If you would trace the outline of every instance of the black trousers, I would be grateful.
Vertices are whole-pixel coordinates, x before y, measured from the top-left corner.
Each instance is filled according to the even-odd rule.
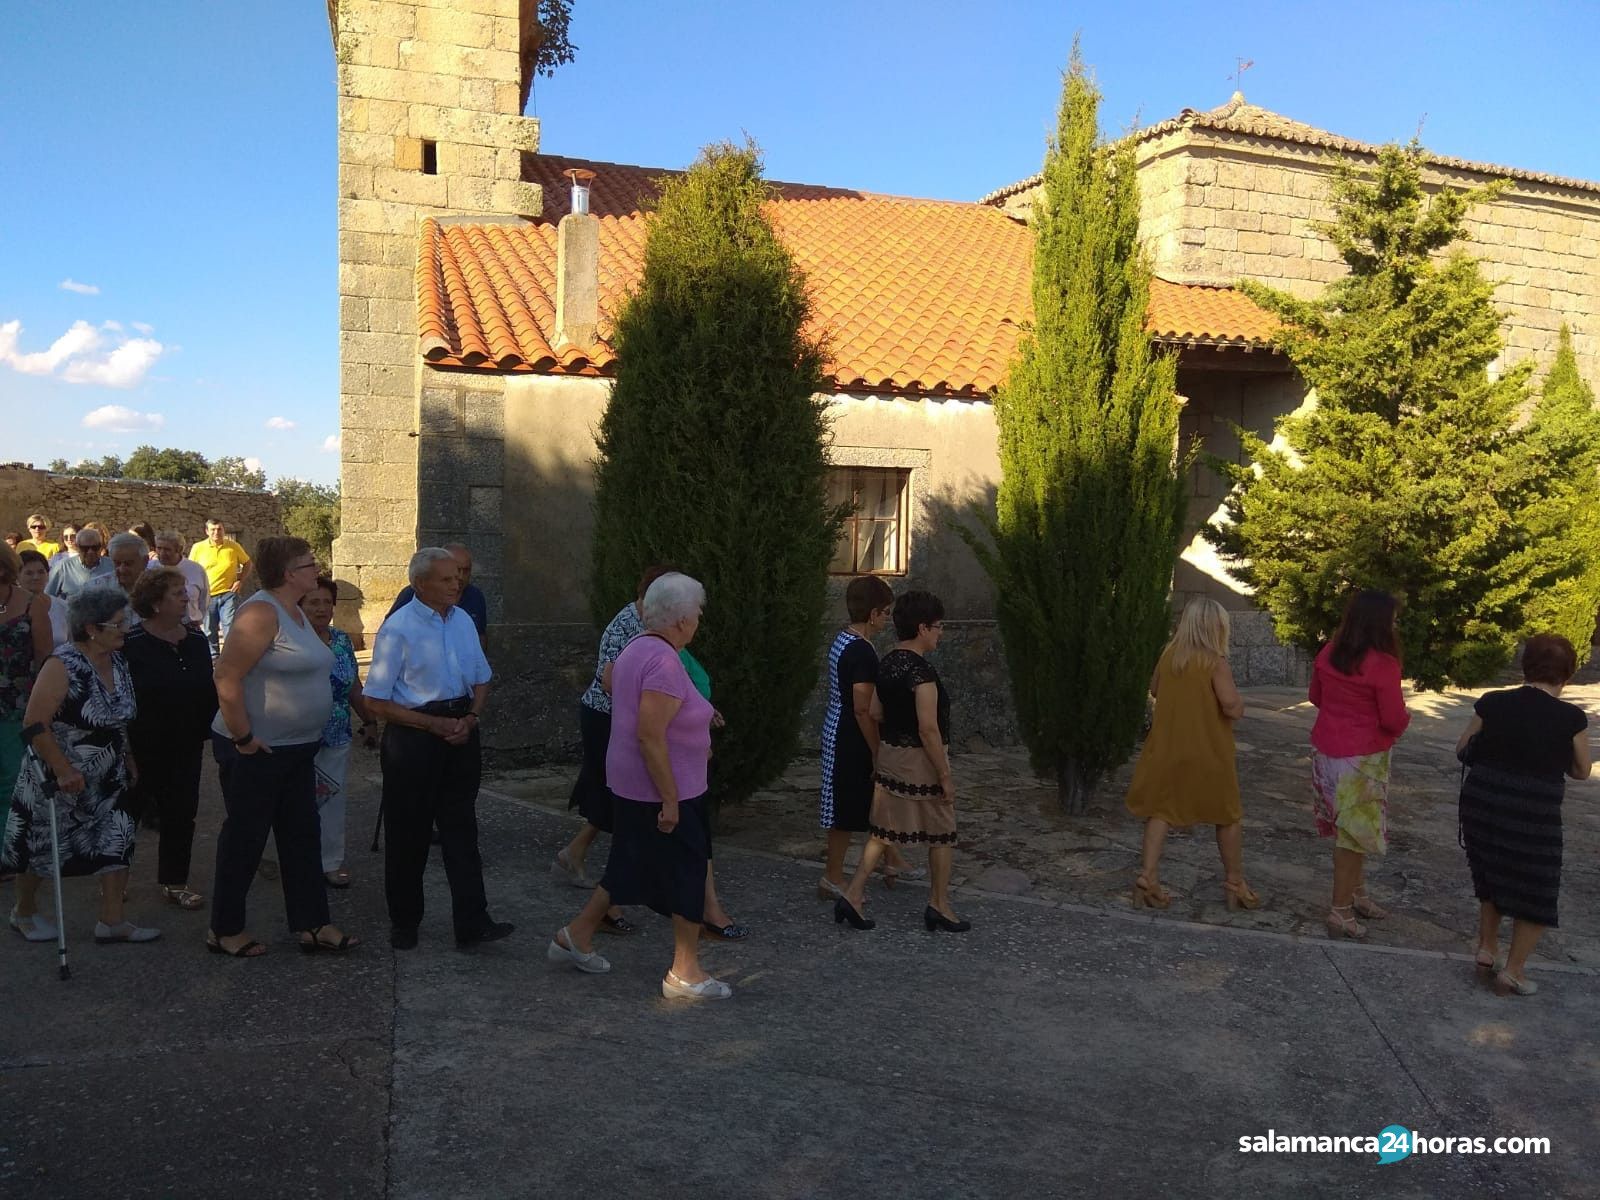
[[[392,723],[386,724],[381,747],[385,833],[385,891],[391,923],[396,927],[416,928],[424,916],[423,876],[427,865],[433,829],[437,826],[445,872],[451,889],[453,925],[457,939],[470,939],[479,935],[489,922],[475,809],[481,774],[481,748],[477,729],[463,745],[452,746],[433,734]]]
[[[315,801],[314,757],[321,743],[273,747],[271,753],[240,754],[229,739],[214,734],[213,745],[227,815],[218,836],[212,911],[212,931],[221,938],[242,933],[246,924],[246,897],[260,862],[269,831],[275,836],[288,925],[294,932],[316,929],[330,921],[326,889],[321,869],[320,822]]]
[[[198,807],[204,743],[198,740],[181,742],[148,741],[134,736],[132,747],[140,779],[134,791],[133,814],[138,820],[153,811],[159,820],[158,883],[165,886],[182,887],[189,883],[195,822]]]

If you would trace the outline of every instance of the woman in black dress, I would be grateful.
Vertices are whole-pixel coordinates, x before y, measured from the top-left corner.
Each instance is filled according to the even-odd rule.
[[[1562,856],[1561,807],[1565,777],[1587,779],[1591,769],[1586,714],[1577,706],[1557,699],[1576,669],[1576,655],[1569,640],[1546,633],[1529,639],[1523,651],[1523,687],[1484,694],[1475,704],[1475,714],[1458,743],[1457,752],[1470,767],[1460,793],[1460,827],[1480,913],[1476,962],[1481,969],[1495,971],[1500,990],[1526,996],[1538,988],[1524,976],[1526,961],[1545,928],[1558,927],[1557,903]],[[1496,959],[1501,916],[1514,919],[1510,948],[1504,961]]]

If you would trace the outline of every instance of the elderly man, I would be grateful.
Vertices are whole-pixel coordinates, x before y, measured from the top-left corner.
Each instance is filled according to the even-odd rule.
[[[469,548],[460,542],[446,543],[443,549],[447,550],[460,568],[461,594],[456,604],[470,616],[475,627],[481,644],[486,644],[488,611],[486,598],[483,592],[471,583],[473,568],[473,557]],[[408,585],[398,595],[385,618],[386,620],[408,604],[414,597],[414,589]]]
[[[45,590],[48,595],[65,603],[94,582],[113,578],[112,562],[102,556],[105,550],[98,531],[86,528],[77,535],[76,554],[58,558],[52,567]]]
[[[20,552],[31,548],[44,555],[47,561],[62,550],[62,544],[49,539],[49,518],[43,514],[35,513],[27,518],[28,537],[17,544],[16,549]]]
[[[110,539],[108,557],[112,567],[112,575],[106,579],[96,580],[92,586],[108,586],[117,588],[126,597],[131,595],[133,586],[146,570],[148,562],[146,545],[140,535],[130,532],[114,534]],[[130,605],[126,615],[128,630],[137,627],[142,620]]]
[[[383,623],[375,638],[364,694],[369,708],[385,723],[381,754],[383,815],[387,827],[385,885],[394,949],[414,949],[424,909],[422,881],[434,826],[438,828],[444,865],[451,891],[456,943],[463,948],[505,937],[515,927],[493,921],[487,910],[475,810],[481,771],[479,725],[491,675],[471,618],[457,606],[461,588],[459,567],[449,550],[425,547],[412,557],[407,573],[415,596]]]
[[[188,600],[185,616],[186,623],[199,627],[203,624],[209,595],[209,579],[203,567],[185,556],[182,539],[175,531],[162,531],[156,534],[155,545],[157,560],[148,564],[148,569],[169,568],[178,570],[184,577],[188,588]]]
[[[228,536],[224,522],[212,517],[206,521],[206,538],[195,543],[188,556],[204,569],[208,578],[209,602],[205,619],[205,629],[214,659],[231,627],[242,589],[251,569],[251,560],[237,541]]]

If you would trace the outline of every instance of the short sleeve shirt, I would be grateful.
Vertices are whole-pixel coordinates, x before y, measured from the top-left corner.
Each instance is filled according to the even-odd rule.
[[[622,651],[635,637],[644,632],[642,620],[634,604],[630,602],[621,609],[608,624],[600,639],[596,668],[591,683],[581,697],[581,703],[595,712],[612,713],[612,700],[601,684],[602,676],[607,665],[615,662]]]
[[[1573,738],[1588,727],[1588,717],[1581,708],[1552,696],[1537,687],[1527,686],[1487,693],[1475,702],[1474,710],[1484,723],[1474,742],[1473,762],[1553,783],[1560,783],[1572,760]]]
[[[660,693],[681,701],[666,729],[668,756],[679,800],[696,799],[706,792],[713,706],[696,689],[672,645],[660,636],[648,635],[631,640],[616,660],[613,675],[612,707],[613,723],[606,761],[608,787],[620,798],[647,803],[659,803],[662,799],[647,769],[637,740],[640,701],[645,690]]]
[[[452,606],[444,617],[415,598],[383,623],[375,638],[364,694],[373,699],[393,702],[407,708],[468,697],[476,686],[490,682],[491,671],[470,615]]]
[[[230,591],[239,578],[240,569],[252,561],[237,541],[225,537],[221,545],[213,545],[209,539],[202,539],[191,548],[189,558],[200,565],[207,573],[210,596],[218,596]]]
[[[877,685],[879,678],[879,658],[871,642],[863,638],[852,636],[840,652],[836,666],[840,717],[835,737],[835,753],[838,758],[853,764],[861,762],[871,763],[871,752],[854,714],[853,687],[858,684]]]
[[[916,710],[915,689],[922,684],[931,683],[937,687],[937,720],[942,742],[949,743],[949,697],[936,671],[921,655],[898,647],[884,656],[879,664],[878,694],[883,713],[881,736],[883,743],[901,747],[923,747]]]

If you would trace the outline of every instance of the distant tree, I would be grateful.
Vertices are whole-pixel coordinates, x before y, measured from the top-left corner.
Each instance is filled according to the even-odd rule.
[[[208,474],[204,482],[212,486],[239,488],[256,491],[266,491],[267,481],[264,470],[248,467],[244,459],[236,456],[223,456],[213,461],[210,465]]]
[[[49,461],[46,468],[49,472],[56,473],[67,473],[69,469],[67,459],[58,457]]]
[[[1569,327],[1561,327],[1557,354],[1547,375],[1528,432],[1530,483],[1539,496],[1530,506],[1528,521],[1536,558],[1534,589],[1525,613],[1524,633],[1556,632],[1568,638],[1586,662],[1600,609],[1600,412],[1595,409],[1595,393],[1579,372]]]
[[[52,460],[49,469],[56,472],[86,477],[113,479],[122,477],[124,472],[124,462],[119,456],[108,455],[98,459],[83,459],[69,467],[64,459]]]
[[[1477,261],[1453,247],[1463,235],[1462,219],[1472,204],[1498,194],[1503,185],[1426,192],[1420,176],[1426,154],[1415,144],[1383,147],[1371,173],[1346,165],[1333,179],[1334,220],[1320,226],[1350,270],[1311,301],[1250,281],[1241,286],[1284,322],[1278,341],[1315,392],[1315,406],[1278,422],[1283,451],[1242,432],[1249,464],[1214,463],[1235,483],[1222,519],[1207,533],[1272,616],[1279,639],[1312,651],[1334,631],[1348,593],[1356,587],[1384,588],[1403,598],[1400,626],[1407,674],[1425,688],[1479,684],[1491,679],[1512,655],[1538,572],[1527,507],[1538,497],[1528,484],[1527,448],[1515,422],[1527,396],[1528,362],[1490,374],[1502,351],[1499,316]]]
[[[996,603],[1021,733],[1036,771],[1055,778],[1064,811],[1081,812],[1096,781],[1131,755],[1144,716],[1149,675],[1169,629],[1170,585],[1185,513],[1184,477],[1189,455],[1179,453],[1174,359],[1155,353],[1145,329],[1150,273],[1139,243],[1139,197],[1133,141],[1106,144],[1099,138],[1098,94],[1074,46],[1035,217],[1032,328],[1025,332],[996,401],[1001,477],[988,541],[962,531],[996,585]]]
[[[285,530],[291,535],[306,538],[323,567],[332,567],[332,541],[339,535],[341,503],[338,485],[325,485],[288,477],[280,477],[271,488],[278,498]]]
[[[131,479],[195,485],[207,484],[210,479],[211,465],[205,456],[195,451],[169,448],[159,449],[149,445],[140,445],[129,457],[124,468],[124,476]]]
[[[641,281],[617,319],[618,375],[599,431],[591,606],[600,624],[631,596],[643,567],[670,560],[704,583],[709,597],[693,650],[713,676],[716,702],[729,718],[711,763],[711,789],[717,798],[743,798],[781,771],[796,748],[801,716],[817,675],[819,630],[825,612],[827,569],[844,514],[826,501],[826,412],[822,349],[803,332],[811,307],[803,275],[768,223],[762,207],[768,195],[756,147],[725,144],[708,147],[684,176],[666,181],[648,232]]]

